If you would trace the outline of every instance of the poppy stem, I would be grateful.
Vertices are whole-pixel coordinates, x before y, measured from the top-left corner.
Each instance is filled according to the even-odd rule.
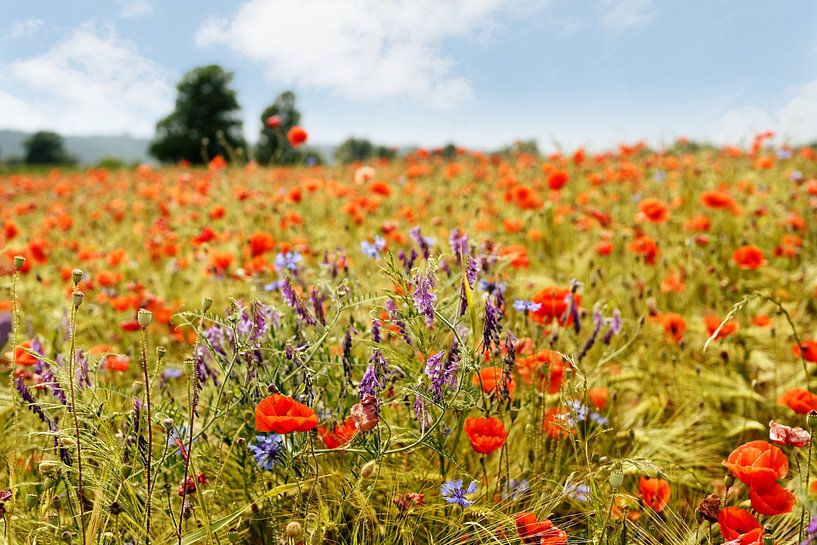
[[[146,504],[145,539],[146,545],[150,545],[151,500],[152,486],[151,473],[153,442],[150,388],[146,344],[147,346],[145,328],[141,327],[141,356],[144,375],[144,383],[146,402],[146,413],[148,437],[148,446],[146,456],[146,468],[147,490]]]
[[[71,409],[74,424],[76,440],[78,483],[78,515],[80,520],[81,538],[81,544],[85,544],[84,500],[81,446],[80,429],[75,400],[75,349],[76,325],[78,310],[78,306],[73,304],[71,314],[71,339],[69,357],[69,385]]]

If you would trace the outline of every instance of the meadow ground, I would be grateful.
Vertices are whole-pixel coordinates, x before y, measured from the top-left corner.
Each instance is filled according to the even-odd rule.
[[[808,433],[817,423],[814,366],[817,358],[815,227],[817,156],[811,149],[774,149],[759,134],[750,150],[700,148],[681,142],[660,153],[634,144],[603,154],[485,156],[460,150],[453,160],[422,151],[398,160],[362,166],[271,169],[213,163],[206,169],[177,167],[6,174],[0,178],[2,245],[0,434],[0,534],[9,543],[527,543],[795,543],[811,534],[811,450]]]

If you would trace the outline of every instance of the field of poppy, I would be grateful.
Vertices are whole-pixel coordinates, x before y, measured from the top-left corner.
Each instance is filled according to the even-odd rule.
[[[172,543],[605,544],[808,543],[817,535],[811,433],[816,426],[817,298],[817,152],[774,145],[766,132],[747,149],[701,147],[682,140],[661,151],[636,144],[597,154],[580,150],[540,157],[520,152],[494,156],[457,148],[454,158],[427,149],[366,165],[266,168],[214,159],[207,168],[142,166],[135,170],[74,169],[0,176],[0,373],[0,534],[7,543]]]

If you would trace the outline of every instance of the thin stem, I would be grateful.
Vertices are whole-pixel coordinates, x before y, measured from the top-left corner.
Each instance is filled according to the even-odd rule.
[[[71,409],[74,424],[76,440],[77,463],[78,475],[78,503],[82,545],[86,543],[84,516],[84,502],[83,479],[81,447],[80,429],[75,400],[75,349],[76,327],[78,309],[77,305],[73,305],[71,315],[71,338],[69,358],[69,386]]]
[[[146,411],[148,438],[148,442],[146,466],[147,489],[146,508],[146,545],[150,544],[151,501],[152,490],[151,471],[153,443],[150,388],[146,345],[147,345],[145,330],[143,327],[141,333],[141,355],[144,374],[146,405]]]

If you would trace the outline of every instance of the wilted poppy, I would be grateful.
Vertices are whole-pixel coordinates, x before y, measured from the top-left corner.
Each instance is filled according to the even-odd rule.
[[[470,441],[474,451],[481,454],[489,454],[499,449],[505,444],[508,434],[503,422],[499,419],[495,417],[484,418],[470,417],[465,420],[464,430]]]
[[[645,505],[657,512],[663,511],[668,504],[671,493],[671,488],[669,482],[663,479],[657,478],[647,478],[641,477],[640,482],[640,495]]]
[[[256,407],[256,427],[258,431],[285,434],[297,431],[306,432],[316,427],[318,422],[315,411],[289,397],[279,394],[274,394],[263,399]]]
[[[810,443],[811,439],[809,432],[802,428],[796,427],[791,427],[780,424],[773,420],[769,422],[770,435],[770,439],[774,444],[786,445],[796,447],[802,447],[806,446]]]

